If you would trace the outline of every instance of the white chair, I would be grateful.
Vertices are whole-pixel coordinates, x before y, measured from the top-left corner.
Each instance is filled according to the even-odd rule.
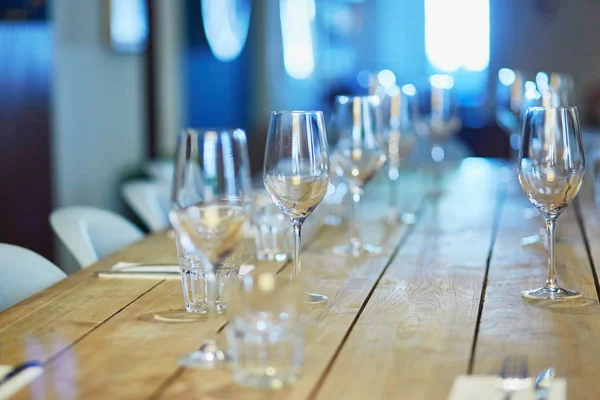
[[[0,243],[0,312],[5,309],[50,286],[66,277],[66,274],[50,261],[32,251],[22,247],[8,244]]]
[[[122,185],[122,193],[124,198],[127,203],[150,230],[151,232],[155,232],[167,229],[170,225],[168,219],[169,205],[170,185],[164,182],[145,180],[136,180],[127,182]]]
[[[143,238],[144,235],[141,230],[128,220],[113,212],[93,207],[83,206],[70,206],[53,211],[50,216],[50,222],[53,230],[77,260],[81,267],[85,267],[96,262],[101,258]]]
[[[145,167],[145,170],[149,177],[155,180],[168,183],[170,185],[173,179],[174,173],[174,161],[171,159],[157,159],[148,161]]]

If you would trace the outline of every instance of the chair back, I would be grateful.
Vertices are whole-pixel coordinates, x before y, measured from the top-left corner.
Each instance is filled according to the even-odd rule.
[[[147,180],[136,180],[127,182],[122,185],[122,193],[126,202],[152,233],[166,229],[170,226],[168,217],[170,197],[170,185],[164,182]]]
[[[0,242],[0,312],[65,278],[66,274],[50,261],[38,254],[25,248]]]
[[[52,212],[50,216],[50,222],[54,231],[79,263],[81,267],[85,267],[96,262],[101,258],[143,238],[143,232],[131,222],[123,217],[113,212],[93,207],[83,206],[71,206],[58,209]]]

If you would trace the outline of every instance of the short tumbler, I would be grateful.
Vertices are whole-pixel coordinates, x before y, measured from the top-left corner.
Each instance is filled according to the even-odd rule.
[[[254,213],[253,220],[255,227],[255,234],[256,256],[258,260],[265,260],[281,262],[291,259],[293,250],[292,233],[292,229],[288,218],[282,213],[280,209],[271,202],[258,208]]]
[[[303,309],[306,292],[300,289],[301,284],[297,282],[277,282],[271,273],[264,273],[257,276],[248,275],[240,278],[241,283],[237,290],[231,290],[231,312],[232,318],[226,329],[226,334],[235,382],[240,385],[278,389],[297,380],[303,360]]]

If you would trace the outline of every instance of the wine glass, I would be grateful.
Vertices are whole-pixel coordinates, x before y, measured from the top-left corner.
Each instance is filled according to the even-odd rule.
[[[363,188],[373,177],[386,160],[384,147],[381,142],[382,124],[379,106],[379,98],[375,96],[338,96],[334,105],[335,121],[334,127],[337,131],[339,138],[333,154],[333,161],[337,174],[344,177],[350,186],[353,202],[352,212],[350,218],[350,242],[345,245],[335,247],[334,252],[347,255],[358,256],[363,253],[381,253],[381,248],[361,242],[359,233],[356,227],[356,216],[360,200],[364,192]]]
[[[183,288],[185,297],[195,299],[193,312],[206,315],[223,314],[227,307],[227,293],[224,289],[228,279],[238,274],[239,265],[232,265],[228,260],[241,249],[244,236],[244,224],[249,218],[249,209],[252,204],[250,170],[245,133],[241,130],[219,130],[215,129],[199,130],[187,129],[179,136],[172,190],[172,207],[169,218],[176,232],[179,245],[189,256],[196,258],[195,269],[183,274]],[[197,351],[180,358],[180,365],[204,368],[212,368],[226,360],[226,355],[215,340],[209,340]]]
[[[548,242],[548,276],[545,284],[542,288],[520,292],[523,297],[535,299],[569,299],[581,296],[580,292],[561,288],[557,283],[554,252],[556,223],[559,216],[576,196],[581,185],[585,169],[584,151],[577,107],[531,107],[526,110],[518,169],[519,181],[529,200],[543,215],[545,219]]]
[[[460,129],[462,125],[462,121],[458,115],[458,111],[455,96],[453,91],[454,81],[452,77],[448,75],[436,74],[429,77],[429,96],[424,95],[420,97],[418,118],[415,122],[415,127],[418,134],[427,138],[431,143],[431,157],[434,163],[433,170],[434,187],[431,194],[436,196],[440,194],[441,190],[441,175],[442,171],[441,166],[445,158],[445,151],[444,146]]]
[[[410,83],[401,88],[394,86],[386,91],[386,96],[388,97],[389,111],[383,121],[384,127],[383,139],[387,153],[388,165],[388,176],[390,185],[389,190],[389,201],[388,222],[395,223],[399,220],[407,224],[414,224],[416,220],[416,216],[412,213],[399,213],[396,206],[398,196],[397,189],[397,183],[400,175],[399,172],[401,166],[413,152],[417,143],[416,133],[414,127],[414,122],[416,102],[416,87]]]
[[[294,262],[293,277],[298,278],[301,271],[300,253],[301,249],[301,233],[302,225],[307,218],[321,202],[327,191],[330,179],[330,167],[326,133],[323,113],[319,111],[275,111],[271,114],[266,145],[263,178],[266,189],[274,203],[282,210],[291,221],[294,233]],[[328,300],[327,296],[308,292],[308,303],[322,303]]]
[[[512,160],[516,163],[518,158],[522,126],[522,117],[524,110],[522,106],[524,102],[526,89],[525,86],[525,76],[523,72],[507,68],[501,68],[498,72],[498,76],[496,92],[496,119],[498,123],[508,136],[511,149]]]

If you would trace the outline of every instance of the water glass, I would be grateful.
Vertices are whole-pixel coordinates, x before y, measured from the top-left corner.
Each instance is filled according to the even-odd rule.
[[[225,328],[234,380],[238,385],[278,389],[297,380],[303,362],[304,340],[302,309],[307,291],[301,289],[300,280],[290,281],[277,281],[272,273],[264,273],[256,276],[248,275],[240,278],[240,286],[231,290],[232,296],[230,305],[231,321]]]
[[[201,314],[205,314],[214,308],[217,314],[222,314],[226,311],[227,305],[227,282],[238,274],[241,263],[241,247],[229,256],[222,265],[218,267],[215,273],[203,262],[199,256],[189,253],[181,246],[178,237],[176,241],[178,256],[178,263],[181,269],[182,285],[185,308],[187,312]]]
[[[264,260],[281,262],[291,259],[293,253],[292,228],[287,217],[282,213],[280,209],[271,202],[258,208],[254,214],[253,219],[255,227],[255,234],[256,256],[258,260]]]

